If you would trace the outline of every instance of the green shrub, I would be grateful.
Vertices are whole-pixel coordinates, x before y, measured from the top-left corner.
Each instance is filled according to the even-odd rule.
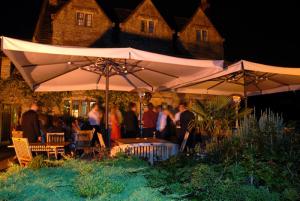
[[[288,188],[284,190],[282,194],[282,198],[285,200],[290,201],[296,201],[300,199],[300,195],[298,191],[297,193],[297,190],[292,188]]]

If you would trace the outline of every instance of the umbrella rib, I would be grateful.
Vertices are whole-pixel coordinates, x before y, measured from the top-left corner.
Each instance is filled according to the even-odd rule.
[[[272,81],[285,86],[289,86],[289,84],[276,80],[275,80],[272,78],[268,78],[268,80]]]
[[[143,61],[138,61],[134,64],[132,64],[126,63],[126,59],[125,62],[121,63],[122,62],[119,62],[120,64],[133,67],[137,67],[141,69],[143,69],[157,73],[165,75],[171,77],[176,78],[180,78],[177,76],[173,75],[163,72],[157,70],[153,70],[153,69],[137,65],[141,62]]]
[[[36,84],[35,83],[33,87],[35,88],[35,87],[48,81],[54,79],[63,75],[67,73],[69,73],[76,70],[81,68],[82,66],[83,68],[83,65],[77,67],[76,67],[69,70],[65,72],[61,73],[57,75],[47,79]],[[87,65],[84,65],[84,67],[85,66]]]
[[[56,63],[41,64],[33,64],[20,66],[23,68],[27,68],[39,66],[44,66],[53,65],[66,64],[69,62],[58,62]],[[83,61],[72,61],[72,63],[74,63],[77,62],[75,63],[82,62],[88,62],[85,60],[81,60]],[[71,65],[70,63],[69,65]]]
[[[93,71],[89,70],[79,67],[79,69],[87,72],[88,72],[96,74],[101,75],[103,74]]]
[[[151,87],[152,92],[153,90],[153,86],[138,76],[136,74],[132,73],[130,74],[132,75],[136,78],[150,87]]]
[[[100,82],[102,75],[99,75],[99,76],[96,83],[96,87],[98,90],[98,85]]]
[[[171,77],[176,78],[180,78],[177,76],[173,75],[163,72],[155,70],[145,67],[137,66],[138,67],[142,69],[143,69],[157,73]]]
[[[215,84],[212,86],[208,88],[207,89],[207,90],[211,90],[211,89],[216,87],[220,85],[225,82],[225,80],[220,82],[219,82],[216,84]]]
[[[122,75],[123,78],[131,85],[136,89],[137,89],[137,87],[126,75]]]

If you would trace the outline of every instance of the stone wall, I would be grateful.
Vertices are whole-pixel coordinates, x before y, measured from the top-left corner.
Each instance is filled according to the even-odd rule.
[[[187,25],[183,29],[183,30],[178,33],[179,37],[179,40],[188,51],[192,53],[192,55],[198,58],[209,59],[223,59],[223,39],[210,21],[206,16],[204,12],[199,8],[193,17]],[[208,30],[208,41],[204,42],[197,42],[196,31],[201,29]]]
[[[11,71],[11,63],[9,59],[7,57],[3,56],[1,57],[0,55],[0,72],[1,70],[0,74],[1,72],[0,76],[1,74],[0,78],[3,79],[8,79],[10,77]]]
[[[160,14],[154,5],[151,1],[152,0],[145,0],[142,4],[137,7],[137,8],[129,17],[124,23],[121,23],[121,31],[126,33],[135,34],[152,38],[160,39],[165,40],[172,41],[172,35],[173,33],[171,29]],[[144,20],[142,19],[149,20],[153,20],[154,22],[154,32],[152,33],[147,33],[141,32],[141,20]]]
[[[70,0],[70,2],[65,5],[53,16],[52,26],[53,26],[52,44],[64,45],[81,46],[90,46],[106,32],[110,30],[113,24],[103,11],[99,6],[95,0]],[[76,25],[76,12],[88,13],[93,15],[92,19],[92,27],[81,26]]]

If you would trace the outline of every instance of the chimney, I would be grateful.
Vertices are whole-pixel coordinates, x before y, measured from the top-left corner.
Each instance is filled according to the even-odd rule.
[[[203,11],[206,12],[206,11],[210,6],[209,2],[208,1],[210,0],[201,0],[201,5],[200,6]]]

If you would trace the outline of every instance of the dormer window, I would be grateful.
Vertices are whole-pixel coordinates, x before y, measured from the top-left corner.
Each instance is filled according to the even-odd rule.
[[[92,26],[92,14],[85,14],[85,26],[90,27]]]
[[[149,33],[153,33],[154,31],[154,21],[148,21],[148,31]]]
[[[93,15],[91,13],[77,12],[76,13],[76,24],[79,26],[92,27],[92,25]]]
[[[203,42],[207,42],[208,40],[208,30],[204,29],[199,29],[201,30],[196,30],[196,40],[198,43]]]
[[[144,33],[154,33],[155,28],[155,24],[153,20],[147,19],[143,19],[142,18],[141,23],[140,31]]]
[[[147,21],[145,20],[141,20],[141,32],[146,32]]]
[[[76,15],[76,21],[78,26],[84,26],[85,22],[84,17],[85,19],[85,14],[81,12],[77,12]]]

